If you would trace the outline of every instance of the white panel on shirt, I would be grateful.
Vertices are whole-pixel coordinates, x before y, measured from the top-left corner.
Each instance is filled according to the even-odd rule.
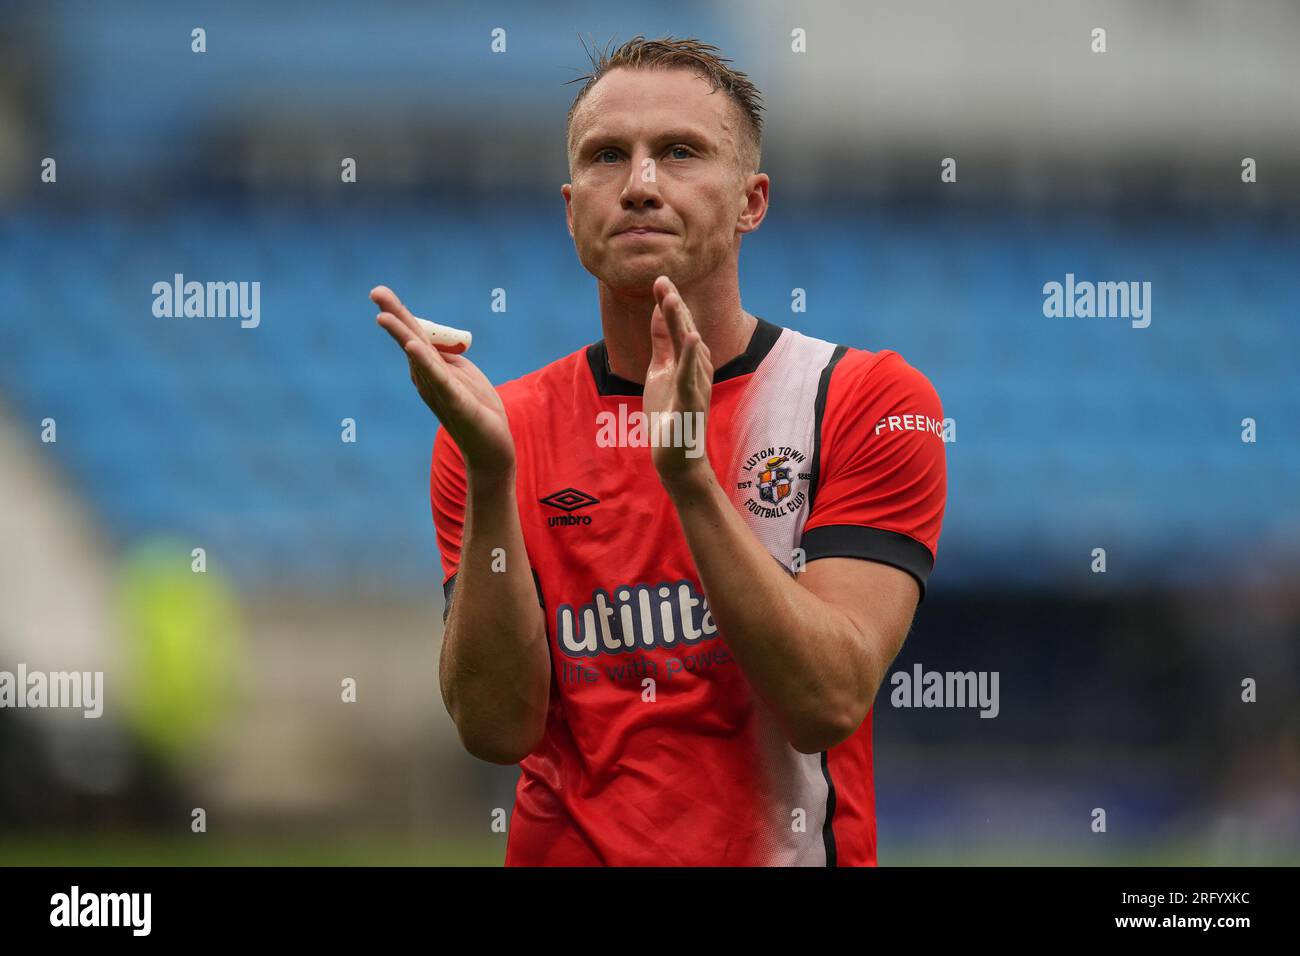
[[[750,378],[736,411],[734,453],[725,476],[732,502],[767,551],[789,572],[793,566],[794,549],[799,545],[809,510],[809,481],[798,479],[798,473],[810,473],[816,441],[815,402],[821,375],[837,346],[786,328]],[[822,832],[827,810],[828,785],[821,769],[820,754],[801,754],[788,743],[767,706],[756,698],[759,738],[765,760],[769,791],[763,796],[771,818],[763,852],[769,866],[825,866],[827,862]],[[769,469],[766,455],[756,464],[753,457],[771,448],[779,458],[785,448],[800,453],[802,460],[793,456]],[[803,810],[804,832],[794,832],[795,810]],[[760,495],[760,476],[767,473],[768,501]],[[776,515],[755,514],[748,504],[781,512]],[[738,482],[752,481],[749,488],[737,488]],[[790,487],[782,492],[783,478],[788,478]],[[795,507],[799,494],[804,499]]]

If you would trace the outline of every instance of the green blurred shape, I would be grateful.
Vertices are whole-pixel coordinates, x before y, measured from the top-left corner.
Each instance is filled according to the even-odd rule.
[[[201,756],[233,703],[236,669],[242,657],[242,623],[235,592],[209,563],[204,572],[193,571],[192,545],[169,538],[152,538],[133,548],[126,557],[120,585],[120,633],[123,643],[124,687],[119,700],[128,724],[152,753],[174,766],[191,762]]]

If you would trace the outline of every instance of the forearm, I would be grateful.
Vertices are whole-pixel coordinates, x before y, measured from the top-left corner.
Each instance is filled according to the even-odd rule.
[[[550,664],[543,617],[526,553],[515,494],[515,476],[481,481],[470,474],[460,562],[441,653],[440,680],[443,698],[466,749],[479,758],[501,764],[516,763],[532,750],[543,734],[549,698]]]
[[[874,697],[880,678],[862,636],[849,616],[800,585],[763,547],[724,493],[710,468],[707,474],[688,485],[669,489],[713,616],[733,656],[756,691],[773,710],[792,744],[803,752],[815,752],[839,742],[857,727]]]

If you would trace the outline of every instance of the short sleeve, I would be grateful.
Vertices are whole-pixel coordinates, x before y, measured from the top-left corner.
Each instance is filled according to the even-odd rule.
[[[831,373],[823,408],[811,490],[811,504],[801,543],[807,562],[826,557],[852,557],[883,562],[912,574],[920,586],[922,600],[935,559],[946,501],[946,456],[943,438],[943,413],[938,394],[929,380],[894,351],[848,350]]]
[[[434,440],[430,480],[431,507],[438,549],[443,569],[443,585],[445,601],[444,618],[450,606],[451,594],[460,562],[467,495],[466,472],[462,454],[444,427],[439,427]]]

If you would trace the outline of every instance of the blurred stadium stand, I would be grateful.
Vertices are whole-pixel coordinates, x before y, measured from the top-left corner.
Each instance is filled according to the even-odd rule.
[[[206,543],[245,586],[289,581],[333,589],[379,569],[407,587],[437,576],[425,484],[435,421],[419,403],[364,293],[384,281],[423,314],[474,330],[476,359],[495,382],[515,377],[601,337],[592,282],[573,257],[559,202],[493,197],[478,200],[248,209],[236,203],[186,204],[157,219],[11,214],[0,228],[0,279],[16,318],[0,331],[0,365],[9,399],[25,419],[56,418],[62,439],[52,450],[120,544],[167,529]],[[1067,585],[1090,561],[1091,548],[1107,545],[1129,585],[1195,581],[1231,572],[1224,559],[1258,547],[1274,562],[1300,562],[1300,390],[1282,387],[1300,349],[1293,297],[1300,230],[1286,217],[1124,208],[1118,215],[1081,210],[841,205],[775,211],[741,256],[745,305],[766,318],[852,347],[897,349],[935,382],[958,437],[949,447],[951,491],[936,578],[945,587]],[[1151,327],[1136,330],[1124,319],[1043,317],[1041,286],[1070,272],[1085,277],[1148,278],[1154,285]],[[235,318],[155,318],[149,289],[177,272],[188,278],[261,281],[261,325],[244,330]],[[1244,417],[1257,419],[1262,445],[1238,439]],[[806,289],[808,312],[790,313],[790,289]],[[506,288],[507,313],[490,311],[491,289]],[[346,416],[357,420],[357,443],[339,441]],[[1207,490],[1224,492],[1211,508]]]

